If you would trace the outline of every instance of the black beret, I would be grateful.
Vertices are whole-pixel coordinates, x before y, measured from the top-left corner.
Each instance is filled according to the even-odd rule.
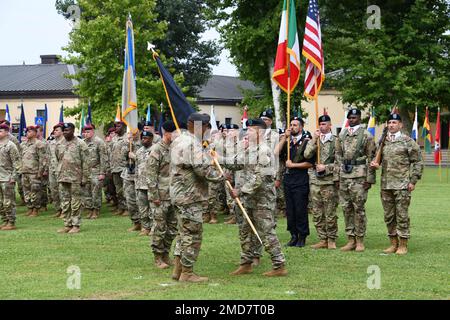
[[[142,134],[142,138],[145,137],[153,137],[153,133],[148,131],[143,131]]]
[[[355,108],[351,108],[348,112],[347,115],[347,119],[352,115],[357,115],[361,116],[361,112],[360,110]]]
[[[296,116],[292,118],[291,121],[291,122],[295,120],[299,121],[303,127],[304,125],[304,120],[301,118]]]
[[[166,121],[162,124],[162,128],[167,132],[174,132],[176,129],[176,127],[173,121],[169,120],[167,121]]]
[[[203,118],[203,124],[208,124],[210,123],[210,119],[211,119],[209,115],[205,113],[202,114]]]
[[[265,123],[262,119],[258,118],[259,119],[251,119],[247,120],[246,124],[247,128],[249,126],[257,126],[265,129],[266,128],[266,124]]]
[[[260,115],[259,117],[262,118],[262,117],[266,117],[272,119],[273,119],[273,111],[270,109],[263,111]]]
[[[331,119],[329,115],[321,115],[323,116],[319,117],[319,123],[322,122],[327,122],[331,121]]]
[[[145,121],[144,124],[144,126],[152,126],[152,122],[150,121]]]
[[[393,113],[389,115],[388,120],[389,122],[389,120],[393,120],[402,121],[402,120],[399,114],[395,113]]]
[[[199,113],[195,112],[195,113],[190,114],[188,118],[188,122],[202,121],[201,122],[203,123],[205,119],[204,115],[203,115]]]
[[[63,127],[64,129],[69,128],[75,129],[75,125],[72,123],[64,123]]]
[[[312,139],[312,136],[310,132],[308,131],[303,131],[302,136],[303,138],[307,138]]]

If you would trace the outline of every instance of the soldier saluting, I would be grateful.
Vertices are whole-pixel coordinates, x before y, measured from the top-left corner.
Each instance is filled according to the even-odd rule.
[[[410,234],[410,222],[408,212],[412,192],[415,188],[416,183],[420,180],[423,170],[423,164],[420,149],[416,142],[408,136],[401,133],[402,123],[400,115],[396,114],[390,114],[388,121],[388,135],[381,142],[380,147],[381,159],[377,159],[371,162],[371,167],[377,169],[382,167],[381,180],[381,198],[384,211],[384,219],[388,230],[391,246],[383,251],[386,253],[394,253],[402,255],[407,253],[407,245]]]

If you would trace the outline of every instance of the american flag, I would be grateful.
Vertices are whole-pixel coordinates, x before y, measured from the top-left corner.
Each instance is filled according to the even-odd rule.
[[[324,60],[322,47],[320,23],[319,9],[317,0],[310,0],[306,19],[304,39],[303,40],[303,45],[302,54],[306,59],[306,71],[304,87],[305,89],[305,96],[311,99],[315,98],[316,92],[316,86],[317,88],[317,93],[320,91],[324,78],[325,73],[324,68]]]

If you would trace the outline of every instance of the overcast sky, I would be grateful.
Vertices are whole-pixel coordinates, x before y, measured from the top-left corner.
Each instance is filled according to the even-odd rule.
[[[0,65],[14,65],[21,64],[25,61],[26,64],[36,64],[40,63],[40,55],[47,54],[57,54],[65,56],[65,52],[61,48],[68,44],[68,34],[72,27],[63,17],[56,12],[55,5],[55,0],[0,0],[0,43],[2,47],[0,51]],[[236,68],[228,61],[227,51],[223,50],[221,56],[221,64],[213,68],[213,74],[236,76],[237,74]],[[205,35],[205,39],[218,38],[219,34],[214,30],[210,30]]]

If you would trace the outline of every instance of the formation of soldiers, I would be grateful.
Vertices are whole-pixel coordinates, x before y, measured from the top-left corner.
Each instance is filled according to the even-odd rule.
[[[285,258],[276,232],[277,212],[284,207],[291,238],[286,246],[304,248],[309,232],[308,212],[311,216],[320,241],[311,247],[315,249],[335,249],[338,235],[337,208],[339,202],[343,210],[348,241],[341,251],[363,251],[367,224],[365,208],[368,191],[375,182],[376,170],[381,168],[381,198],[391,246],[383,252],[405,254],[410,233],[408,209],[412,193],[423,171],[420,149],[414,140],[401,133],[402,121],[398,114],[390,114],[386,133],[377,147],[374,139],[361,123],[361,111],[353,108],[347,114],[350,126],[336,136],[331,133],[331,118],[327,114],[319,117],[319,129],[312,135],[303,129],[304,119],[294,117],[286,131],[280,135],[271,128],[273,115],[270,110],[264,111],[259,118],[247,120],[245,131],[232,124],[221,125],[218,132],[211,132],[210,118],[207,114],[192,113],[184,125],[166,121],[162,126],[162,135],[157,134],[150,122],[145,122],[142,131],[127,132],[124,122],[117,122],[108,132],[104,140],[97,136],[93,124],[85,125],[81,137],[74,136],[75,126],[71,123],[60,123],[54,126],[50,139],[44,140],[41,127],[28,126],[22,144],[11,134],[8,121],[0,124],[0,213],[3,222],[0,231],[16,230],[15,185],[28,209],[27,216],[36,217],[52,201],[56,216],[64,219],[64,227],[57,232],[72,234],[81,232],[81,211],[86,210],[88,219],[98,219],[102,205],[103,192],[115,215],[129,216],[133,226],[128,231],[139,231],[142,236],[151,236],[151,247],[157,268],[166,269],[173,266],[172,278],[179,281],[200,282],[209,280],[192,272],[202,245],[203,223],[218,223],[217,214],[227,212],[230,217],[227,223],[237,223],[241,248],[240,266],[231,275],[249,274],[259,265],[263,248],[271,258],[272,268],[264,276],[283,276],[287,274]],[[173,261],[169,254],[174,241]]]

